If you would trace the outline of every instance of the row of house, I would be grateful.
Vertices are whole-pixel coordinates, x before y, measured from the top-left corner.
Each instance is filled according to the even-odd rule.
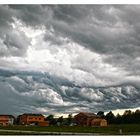
[[[81,112],[76,115],[75,115],[73,119],[74,119],[75,124],[81,126],[93,126],[91,127],[98,126],[107,126],[107,121],[104,119],[103,119],[99,116],[93,113]],[[25,113],[21,115],[20,114],[17,118],[18,122],[18,124],[23,125],[33,125],[44,126],[48,126],[49,124],[49,122],[47,121],[45,121],[45,117],[41,114],[34,114],[30,113],[30,114]],[[12,125],[14,124],[14,120],[15,120],[14,116],[10,115],[0,115],[0,125],[6,126],[7,125]]]
[[[18,123],[18,124],[23,125],[33,125],[44,126],[48,126],[49,124],[49,122],[45,121],[45,117],[41,114],[30,114],[32,113],[28,114],[24,113],[25,114],[20,115],[17,117]],[[15,117],[11,115],[0,115],[0,125],[5,126],[9,125],[13,125],[15,120]]]

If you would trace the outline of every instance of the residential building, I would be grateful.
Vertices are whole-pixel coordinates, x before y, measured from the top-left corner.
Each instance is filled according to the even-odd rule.
[[[13,125],[14,123],[14,118],[15,120],[14,116],[10,115],[0,115],[0,125],[4,126],[9,125]]]
[[[81,112],[80,113],[74,116],[75,121],[77,125],[84,126],[98,126],[96,125],[101,126],[106,125],[107,127],[107,121],[104,119],[103,119],[99,116],[93,113]],[[96,123],[97,119],[98,121],[98,123]],[[100,119],[100,124],[99,122]],[[96,121],[94,121],[95,119]]]
[[[107,126],[107,120],[100,118],[102,119],[98,118],[97,119],[93,119],[91,122],[91,126],[96,127],[94,126],[99,126],[103,127]]]
[[[41,114],[25,114],[27,113],[20,115],[18,116],[19,120],[19,124],[26,125],[33,125],[48,126],[49,124],[49,123],[45,121],[45,117]]]

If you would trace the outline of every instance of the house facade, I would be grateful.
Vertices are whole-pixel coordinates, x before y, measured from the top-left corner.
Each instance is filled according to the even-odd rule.
[[[107,126],[107,120],[100,118],[102,119],[98,118],[97,119],[93,119],[91,122],[91,126],[96,127],[94,126],[99,126],[103,127]]]
[[[45,117],[41,114],[25,114],[27,113],[23,114],[18,117],[19,119],[19,124],[26,125],[33,125],[48,126],[49,124],[49,123],[45,121]]]
[[[81,112],[80,113],[74,116],[75,121],[77,125],[84,126],[107,126],[107,121],[105,119],[99,118],[101,117],[93,113]]]
[[[14,123],[14,118],[15,120],[14,116],[10,115],[0,115],[0,125],[4,126],[9,125],[13,125]]]

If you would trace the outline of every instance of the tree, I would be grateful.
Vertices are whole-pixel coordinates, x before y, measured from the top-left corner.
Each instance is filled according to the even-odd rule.
[[[140,110],[137,109],[134,113],[135,123],[140,123]]]
[[[133,112],[132,114],[131,110],[125,110],[122,116],[123,122],[126,123],[133,123],[134,121],[133,116]]]
[[[125,110],[123,114],[124,115],[131,115],[132,114],[131,110]]]
[[[120,124],[124,122],[122,122],[122,117],[119,113],[116,115],[115,122],[116,124]]]
[[[96,114],[102,118],[105,118],[104,112],[102,111],[100,111]]]
[[[135,112],[135,114],[140,114],[140,110],[138,108]]]
[[[63,123],[63,119],[64,121],[63,116],[62,116],[57,119],[57,123],[58,125],[62,125]]]
[[[114,123],[115,119],[115,116],[112,112],[111,110],[110,112],[106,114],[105,118],[108,122],[109,123]]]
[[[46,119],[44,120],[49,121],[49,125],[56,125],[57,122],[55,118],[54,119],[54,115],[48,115],[50,116],[46,117]]]
[[[54,115],[50,115],[48,116],[47,116],[45,120],[48,121],[53,120],[54,119]]]
[[[72,122],[72,114],[69,114],[67,119],[67,123],[69,126]]]

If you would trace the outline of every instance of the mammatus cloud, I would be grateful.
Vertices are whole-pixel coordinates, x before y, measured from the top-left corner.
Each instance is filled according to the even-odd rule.
[[[91,111],[116,109],[134,107],[139,107],[139,91],[140,75],[139,71],[140,65],[140,54],[139,21],[140,7],[132,5],[0,5],[0,69],[0,85],[2,90],[0,91],[1,103],[8,102],[5,110],[13,112],[19,112],[22,110],[23,112],[38,111],[58,113],[59,112],[70,112],[83,110],[87,110]],[[7,109],[9,104],[12,109]],[[1,107],[2,113],[4,110]]]

